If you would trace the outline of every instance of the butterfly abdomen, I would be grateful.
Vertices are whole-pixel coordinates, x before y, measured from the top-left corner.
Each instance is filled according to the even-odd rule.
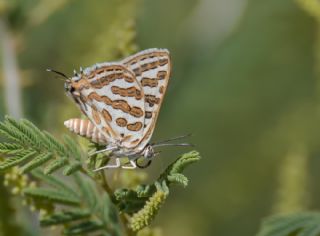
[[[86,120],[75,118],[68,120],[64,122],[64,124],[68,129],[76,134],[89,139],[94,142],[100,144],[107,144],[107,141],[105,137],[97,128],[90,120]]]

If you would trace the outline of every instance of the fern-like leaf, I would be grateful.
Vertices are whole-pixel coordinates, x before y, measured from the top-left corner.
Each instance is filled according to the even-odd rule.
[[[64,194],[57,190],[41,188],[25,188],[23,192],[25,195],[33,198],[40,199],[48,201],[55,203],[58,203],[66,205],[79,205],[81,201],[77,198],[71,195],[68,195]]]
[[[195,151],[190,152],[183,155],[170,165],[167,168],[164,172],[158,179],[159,183],[166,179],[168,186],[172,183],[181,183],[185,187],[188,182],[188,181],[186,177],[182,175],[183,170],[189,165],[200,160],[200,156],[199,152]]]
[[[65,229],[64,232],[65,235],[71,235],[69,236],[76,235],[81,235],[94,232],[99,230],[102,229],[103,225],[101,222],[99,222],[91,220],[92,221],[86,221],[76,225],[74,225]]]
[[[297,213],[285,215],[274,216],[266,219],[263,223],[259,233],[258,232],[257,236],[289,236],[293,235],[302,236],[318,236],[320,233],[320,213],[312,212],[306,212],[302,213]]]
[[[67,153],[65,147],[64,148],[63,144],[59,143],[51,134],[46,131],[43,131],[44,136],[49,140],[51,149],[54,150],[55,150],[60,154],[58,155],[65,156]]]
[[[84,219],[90,217],[90,212],[86,211],[75,210],[73,211],[66,211],[58,213],[48,216],[45,217],[40,220],[40,225],[44,227],[61,224],[65,224],[70,222]]]
[[[139,185],[135,190],[129,189],[117,189],[114,193],[113,198],[113,202],[118,206],[121,211],[129,214],[133,214],[142,209],[146,201],[153,196],[157,189],[154,183],[153,185]],[[198,152],[193,151],[183,155],[180,157],[170,165],[168,167],[160,176],[157,181],[157,182],[161,183],[165,182],[167,187],[171,185],[169,184],[177,183],[185,187],[188,183],[188,179],[181,172],[189,165],[200,160],[200,156]]]
[[[82,164],[79,162],[75,162],[71,164],[66,166],[64,170],[63,169],[63,174],[67,176],[68,176],[74,173],[82,168]]]
[[[53,156],[52,153],[45,153],[37,156],[31,161],[26,164],[22,167],[21,168],[21,173],[25,173],[29,172],[34,169],[40,166],[50,160],[52,157]]]
[[[0,170],[7,169],[21,164],[25,164],[21,169],[22,173],[28,172],[53,160],[46,166],[44,170],[46,174],[51,174],[65,166],[63,173],[66,175],[70,175],[82,168],[81,162],[82,152],[78,144],[70,138],[66,136],[63,138],[65,143],[61,143],[48,132],[39,130],[36,126],[29,121],[24,119],[18,121],[6,115],[5,121],[0,123],[0,135],[3,135],[14,143],[0,143],[0,153],[4,154],[8,157],[0,164]],[[26,155],[26,151],[34,153],[32,156]],[[10,158],[7,156],[14,156]]]
[[[182,174],[178,173],[173,173],[175,174],[171,174],[167,176],[168,181],[170,181],[172,183],[176,183],[182,185],[184,187],[186,187],[188,184],[188,178]]]
[[[78,146],[78,144],[72,139],[68,136],[66,135],[63,136],[64,143],[65,143],[69,153],[70,153],[70,156],[73,156],[76,160],[80,161],[82,158],[82,154],[79,149]]]
[[[77,183],[82,197],[91,210],[91,212],[95,212],[98,206],[98,194],[96,191],[96,190],[93,185],[92,181],[89,180],[82,177],[82,176],[78,174],[78,175],[75,176],[75,179]]]
[[[51,174],[56,171],[60,169],[66,165],[68,163],[67,158],[65,158],[61,157],[61,159],[55,160],[54,160],[47,165],[44,169],[44,173],[48,175],[49,174]]]
[[[105,164],[108,160],[104,154],[95,155],[88,160],[82,151],[77,143],[68,136],[64,136],[63,142],[60,142],[49,133],[39,129],[30,122],[26,120],[17,121],[7,116],[5,121],[0,123],[0,135],[6,136],[11,142],[0,143],[0,153],[5,154],[4,158],[0,165],[0,171],[19,165],[22,173],[30,172],[33,179],[50,187],[37,187],[31,182],[22,186],[20,192],[34,204],[35,209],[42,209],[45,217],[41,219],[41,226],[46,226],[64,224],[64,235],[81,235],[85,234],[123,236],[121,225],[127,227],[128,223],[120,224],[118,212],[131,216],[129,223],[131,230],[138,231],[151,223],[169,194],[169,187],[175,183],[186,187],[189,179],[181,173],[185,167],[194,162],[198,161],[200,157],[198,152],[191,152],[183,155],[171,164],[160,176],[154,184],[138,186],[134,189],[117,189],[110,198],[108,195],[111,191],[104,179],[100,176],[100,172],[93,172],[84,166],[83,159],[87,161],[92,168]],[[65,183],[61,178],[51,174],[62,168],[64,175],[73,175],[75,182],[79,186],[77,190]],[[102,188],[107,192],[101,193],[97,187],[96,183],[103,184]],[[308,232],[317,232],[316,227],[310,228]],[[56,204],[65,205],[61,208],[55,208]],[[94,146],[98,150],[102,147]]]
[[[30,134],[31,132],[33,137],[34,136],[37,141],[35,142],[39,143],[39,146],[44,147],[48,149],[50,147],[50,143],[48,139],[45,136],[40,129],[36,127],[33,123],[25,119],[21,119],[21,123],[25,126],[25,129],[29,130]]]
[[[56,177],[52,176],[46,175],[39,170],[34,170],[33,172],[32,170],[32,175],[43,182],[49,185],[58,189],[59,189],[60,192],[66,195],[71,195],[75,197],[78,197],[78,195],[76,191],[75,191],[69,186],[67,184]]]
[[[164,180],[161,184],[157,182],[155,184],[157,190],[149,199],[141,210],[134,214],[131,218],[130,223],[130,227],[131,227],[133,231],[138,231],[149,225],[154,218],[158,212],[160,208],[165,201],[169,193],[169,189],[167,186],[165,181]]]
[[[151,185],[140,185],[135,188],[137,189],[118,189],[114,192],[112,200],[121,212],[131,215],[130,226],[133,231],[139,231],[150,224],[158,212],[161,206],[165,201],[169,193],[169,186],[172,184],[177,183],[185,187],[188,183],[188,178],[181,173],[188,165],[201,159],[198,152],[193,151],[183,155],[175,161],[163,172],[155,183]]]
[[[15,133],[16,137],[19,137],[20,142],[24,143],[26,145],[30,145],[37,146],[38,142],[37,143],[37,138],[31,134],[27,128],[22,123],[17,121],[11,117],[10,116],[6,116],[5,119],[5,124],[7,125],[8,129],[12,131],[12,133]]]
[[[16,166],[32,158],[36,153],[36,151],[27,151],[20,153],[20,154],[13,157],[7,158],[4,161],[0,162],[0,171],[3,171],[10,168],[14,166]]]
[[[0,153],[3,154],[11,155],[13,154],[20,153],[23,149],[24,151],[24,147],[18,144],[12,143],[0,143]]]

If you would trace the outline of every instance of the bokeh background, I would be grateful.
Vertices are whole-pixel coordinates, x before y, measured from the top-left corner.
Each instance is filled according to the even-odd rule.
[[[130,0],[0,0],[0,119],[6,114],[28,118],[40,127],[58,136],[68,132],[63,126],[63,121],[70,118],[79,117],[80,113],[70,99],[65,96],[62,81],[44,70],[51,67],[71,75],[73,70],[100,62],[120,59],[138,50],[155,47],[170,49],[173,62],[173,72],[167,94],[163,104],[153,140],[159,140],[187,133],[193,134],[189,141],[195,144],[203,159],[185,172],[191,181],[187,189],[175,188],[153,225],[161,227],[164,235],[217,235],[222,236],[255,235],[263,218],[271,214],[319,208],[320,187],[318,183],[320,164],[320,86],[319,67],[320,43],[319,34],[320,2],[316,0],[165,0],[158,1]],[[38,228],[35,216],[22,206],[18,199],[14,199],[8,190],[0,184],[0,232],[12,232],[11,235],[45,235]],[[151,182],[178,155],[189,150],[181,148],[167,148],[148,170]]]

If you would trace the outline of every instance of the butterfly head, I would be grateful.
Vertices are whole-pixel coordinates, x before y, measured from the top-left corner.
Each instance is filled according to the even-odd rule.
[[[75,90],[76,92],[76,87],[74,83],[80,79],[78,76],[78,74],[75,74],[75,76],[71,78],[70,78],[65,74],[62,72],[52,69],[47,69],[48,72],[52,72],[60,76],[61,79],[61,76],[64,82],[65,82],[64,86],[65,90],[68,95],[74,95]]]
[[[152,158],[156,156],[156,155],[155,151],[152,145],[147,145],[144,149],[142,153],[145,159],[150,159],[148,160],[154,159]]]
[[[70,95],[74,92],[75,88],[72,86],[71,79],[67,79],[69,80],[66,80],[64,86],[65,92],[69,95]]]
[[[80,94],[83,89],[87,89],[90,88],[90,85],[87,79],[84,75],[80,74],[81,75],[76,74],[73,77],[66,80],[65,79],[65,84],[64,86],[66,93],[70,96],[75,98],[80,96]]]

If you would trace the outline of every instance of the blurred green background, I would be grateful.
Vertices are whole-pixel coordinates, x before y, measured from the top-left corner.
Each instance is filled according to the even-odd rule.
[[[320,52],[319,35],[320,3],[316,0],[167,0],[157,1],[134,0],[0,0],[0,92],[0,118],[9,113],[14,116],[28,118],[40,127],[58,135],[69,132],[63,127],[63,120],[79,117],[80,113],[70,99],[65,96],[62,81],[44,70],[51,67],[71,75],[73,70],[100,62],[120,59],[138,50],[155,47],[170,49],[173,62],[173,71],[169,87],[152,140],[158,140],[188,133],[194,134],[189,141],[195,144],[204,159],[186,171],[191,183],[186,189],[175,188],[153,225],[161,227],[164,235],[217,235],[222,236],[255,235],[263,218],[271,214],[310,209],[320,209],[320,188],[318,184],[320,161],[320,96],[319,59]],[[0,185],[0,232],[15,232],[11,235],[44,235],[43,231],[39,231],[36,220],[25,210],[19,201],[14,199],[4,187]],[[178,155],[188,150],[167,148],[148,170],[151,181]]]

